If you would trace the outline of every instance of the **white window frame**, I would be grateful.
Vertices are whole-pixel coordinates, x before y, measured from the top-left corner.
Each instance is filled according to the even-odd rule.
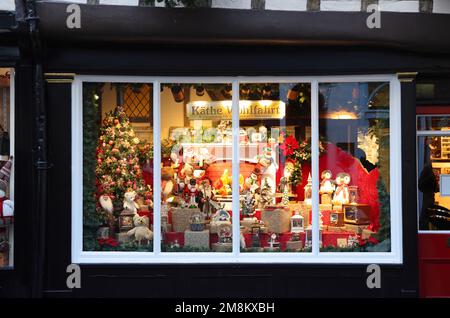
[[[418,145],[420,137],[424,137],[441,136],[450,137],[450,131],[434,130],[419,130],[417,126],[419,117],[450,117],[450,114],[416,114],[416,144]],[[417,195],[417,228],[419,234],[450,234],[450,230],[420,230],[420,215],[421,209],[419,199],[419,189]],[[417,181],[416,179],[417,185],[417,190],[420,176],[419,170],[419,150],[417,146],[416,147],[416,161]]]
[[[125,264],[165,264],[236,263],[324,263],[347,264],[401,264],[403,260],[402,240],[401,137],[401,106],[400,83],[395,75],[333,76],[298,77],[294,76],[270,77],[165,77],[76,75],[72,85],[72,262],[96,264],[102,263]],[[312,112],[311,116],[312,146],[312,167],[313,187],[312,208],[313,216],[312,225],[313,229],[312,252],[308,253],[240,253],[239,240],[233,239],[233,253],[197,252],[161,252],[160,240],[155,239],[152,252],[83,251],[82,196],[83,155],[82,90],[83,82],[100,82],[149,83],[153,84],[153,95],[154,164],[158,166],[161,161],[160,150],[161,145],[160,134],[160,90],[161,83],[232,83],[233,156],[232,167],[233,175],[239,175],[239,108],[239,84],[247,82],[258,83],[311,83],[311,98]],[[319,252],[319,172],[318,159],[319,129],[318,95],[319,83],[330,83],[333,82],[390,82],[390,88],[390,158],[391,252]],[[154,238],[161,237],[160,218],[161,198],[160,180],[161,174],[160,169],[154,169]],[[233,194],[233,211],[239,211],[239,191],[238,178],[233,178],[232,190]],[[239,224],[239,213],[232,213],[233,225]],[[233,237],[238,238],[240,234],[239,226],[233,226]]]

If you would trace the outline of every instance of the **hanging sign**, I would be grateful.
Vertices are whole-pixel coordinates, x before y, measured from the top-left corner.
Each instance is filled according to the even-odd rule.
[[[280,119],[285,117],[285,103],[281,101],[262,100],[258,101],[252,101],[244,100],[239,102],[239,117],[241,120],[252,119]],[[187,104],[187,117],[192,120],[211,120],[232,119],[232,105],[231,101],[215,101],[211,102],[207,101],[195,101]]]

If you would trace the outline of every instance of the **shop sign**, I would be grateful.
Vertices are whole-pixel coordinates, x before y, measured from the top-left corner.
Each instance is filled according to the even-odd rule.
[[[281,101],[272,101],[268,100],[252,101],[244,100],[239,102],[239,111],[241,120],[250,119],[280,119],[285,117],[285,103]],[[232,119],[232,105],[231,101],[215,101],[211,102],[207,101],[195,101],[187,104],[187,117],[192,120],[211,120]]]

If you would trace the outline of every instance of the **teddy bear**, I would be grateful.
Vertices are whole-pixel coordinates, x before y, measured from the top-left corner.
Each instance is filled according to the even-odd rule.
[[[161,176],[162,184],[161,182],[162,197],[164,201],[171,196],[172,193],[174,189],[175,184],[174,183],[174,171],[172,167],[168,166],[163,166],[161,169]]]
[[[136,192],[132,190],[128,190],[124,195],[124,197],[123,208],[128,211],[132,212],[135,214],[136,214],[138,209],[139,209],[139,205],[134,201],[136,197]]]
[[[153,240],[153,232],[149,229],[148,225],[149,221],[148,217],[144,216],[139,216],[137,213],[133,218],[133,222],[135,227],[127,232],[127,235],[130,237],[134,235],[134,240],[139,243],[137,245],[141,245],[142,240],[146,240],[147,241],[147,245],[149,245],[151,240]]]

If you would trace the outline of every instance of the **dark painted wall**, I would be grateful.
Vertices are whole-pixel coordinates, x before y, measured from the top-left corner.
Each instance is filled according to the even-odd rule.
[[[66,273],[65,268],[70,262],[71,185],[70,162],[71,142],[70,129],[71,107],[70,84],[47,83],[47,99],[49,110],[49,151],[53,167],[49,176],[50,194],[54,193],[49,204],[47,228],[47,263],[45,285],[45,297],[84,297],[88,296],[139,297],[315,297],[323,296],[332,297],[412,297],[417,296],[416,208],[413,202],[408,202],[408,198],[415,197],[415,136],[414,118],[410,115],[415,113],[415,92],[414,83],[403,83],[402,88],[403,177],[404,195],[403,199],[404,265],[382,265],[382,289],[370,291],[366,286],[366,265],[316,265],[312,264],[296,265],[122,265],[82,265],[82,289],[70,291],[65,288]],[[352,51],[337,49],[322,50],[318,49],[299,50],[294,48],[273,48],[261,51],[257,48],[248,47],[242,48],[203,49],[167,47],[156,50],[110,50],[71,48],[47,48],[47,70],[53,72],[74,72],[79,74],[182,75],[303,75],[307,73],[324,75],[335,74],[394,73],[403,68],[410,70],[427,67],[433,70],[424,60],[408,59],[408,55],[389,51],[370,52],[359,49]],[[450,62],[443,59],[443,64]]]

